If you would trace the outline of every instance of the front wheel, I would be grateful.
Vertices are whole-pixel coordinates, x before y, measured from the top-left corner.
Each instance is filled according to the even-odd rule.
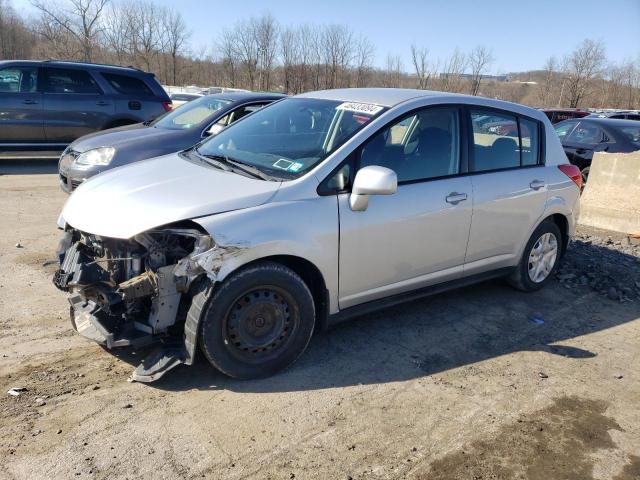
[[[292,270],[278,263],[264,262],[249,267],[231,275],[212,295],[204,309],[200,333],[200,343],[202,351],[213,366],[230,377],[248,379],[269,376],[293,363],[304,351],[308,345],[314,329],[315,315],[313,297],[304,281]]]
[[[557,268],[560,259],[562,240],[560,231],[556,224],[550,221],[545,221],[536,228],[526,245],[520,262],[513,273],[508,279],[509,283],[516,288],[523,291],[533,291],[538,290],[544,286],[552,277]]]

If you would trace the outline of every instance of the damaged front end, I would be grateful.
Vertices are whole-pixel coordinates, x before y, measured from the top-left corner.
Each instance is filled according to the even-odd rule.
[[[186,228],[161,228],[147,231],[127,240],[102,237],[68,228],[58,248],[60,267],[52,278],[56,287],[69,293],[71,320],[74,328],[82,335],[108,348],[131,346],[136,347],[157,343],[159,347],[143,360],[132,375],[133,380],[148,382],[156,380],[169,370],[182,363],[191,364],[194,358],[199,314],[194,318],[193,312],[189,312],[197,284],[206,277],[215,282],[217,260],[220,252],[210,235],[189,224]]]

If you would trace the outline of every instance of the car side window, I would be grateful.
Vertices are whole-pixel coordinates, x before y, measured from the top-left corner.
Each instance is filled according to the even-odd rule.
[[[48,93],[81,94],[98,94],[102,93],[96,82],[90,74],[83,70],[55,68],[45,68],[45,74],[44,91]]]
[[[603,133],[601,129],[596,126],[591,125],[584,122],[580,122],[567,138],[567,141],[576,144],[584,144],[586,145],[600,143],[603,139]]]
[[[124,75],[102,72],[101,74],[104,78],[117,92],[128,95],[152,95],[152,92],[148,86],[140,79],[128,75]],[[193,98],[186,98],[183,100],[190,100]]]
[[[379,165],[395,170],[399,182],[417,181],[459,174],[460,152],[459,110],[455,108],[429,108],[402,119],[377,133],[364,144],[360,151],[359,159],[360,167]]]
[[[554,129],[557,135],[560,139],[561,141],[564,140],[567,135],[572,131],[576,124],[576,122],[568,122],[561,124],[554,127]]]
[[[9,68],[0,69],[0,93],[32,93],[37,91],[37,68],[23,67],[7,67]]]
[[[522,118],[519,119],[520,135],[520,140],[521,144],[520,148],[521,154],[521,162],[522,166],[531,166],[539,163],[540,133],[538,123],[534,121]]]
[[[256,104],[246,105],[239,108],[234,111],[232,121],[233,122],[237,121],[245,116],[258,110],[264,107],[267,103]]]
[[[473,146],[474,160],[473,171],[477,172],[511,168],[520,166],[518,126],[516,117],[508,114],[493,114],[493,121],[483,122],[486,112],[471,110],[471,119],[473,130]]]

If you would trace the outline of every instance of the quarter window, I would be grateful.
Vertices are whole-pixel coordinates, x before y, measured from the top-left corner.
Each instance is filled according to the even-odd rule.
[[[538,123],[527,119],[519,118],[521,148],[520,148],[522,160],[522,166],[529,166],[538,164],[539,154],[539,144],[540,146]]]
[[[379,165],[395,170],[399,182],[423,180],[451,175],[459,173],[460,153],[459,114],[458,109],[448,108],[431,108],[423,110],[392,125],[375,134],[363,147],[360,154],[360,166]]]
[[[0,92],[9,93],[32,93],[37,91],[37,68],[19,68],[11,67],[11,68],[0,69]]]
[[[45,69],[45,92],[51,93],[86,94],[99,94],[101,91],[96,82],[90,74],[83,70],[68,69],[50,68]]]
[[[152,95],[152,93],[148,86],[140,79],[125,75],[115,74],[102,72],[101,74],[114,89],[120,93],[128,95]],[[184,100],[188,101],[194,99],[194,97],[188,98],[175,98],[175,100]]]

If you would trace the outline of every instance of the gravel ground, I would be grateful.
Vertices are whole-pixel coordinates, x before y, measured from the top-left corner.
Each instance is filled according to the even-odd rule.
[[[179,479],[209,478],[304,479],[590,479],[637,480],[640,476],[640,295],[640,251],[623,235],[581,228],[556,279],[546,288],[531,295],[517,292],[496,280],[363,317],[316,336],[306,354],[292,368],[269,379],[245,382],[230,380],[215,372],[201,357],[194,367],[179,367],[156,384],[127,383],[126,379],[144,352],[124,351],[113,354],[79,337],[70,328],[66,298],[50,284],[53,266],[47,264],[58,241],[55,221],[65,197],[58,189],[53,164],[0,166],[0,197],[4,213],[0,221],[0,479],[128,478]],[[13,387],[26,389],[15,397],[6,393]]]

